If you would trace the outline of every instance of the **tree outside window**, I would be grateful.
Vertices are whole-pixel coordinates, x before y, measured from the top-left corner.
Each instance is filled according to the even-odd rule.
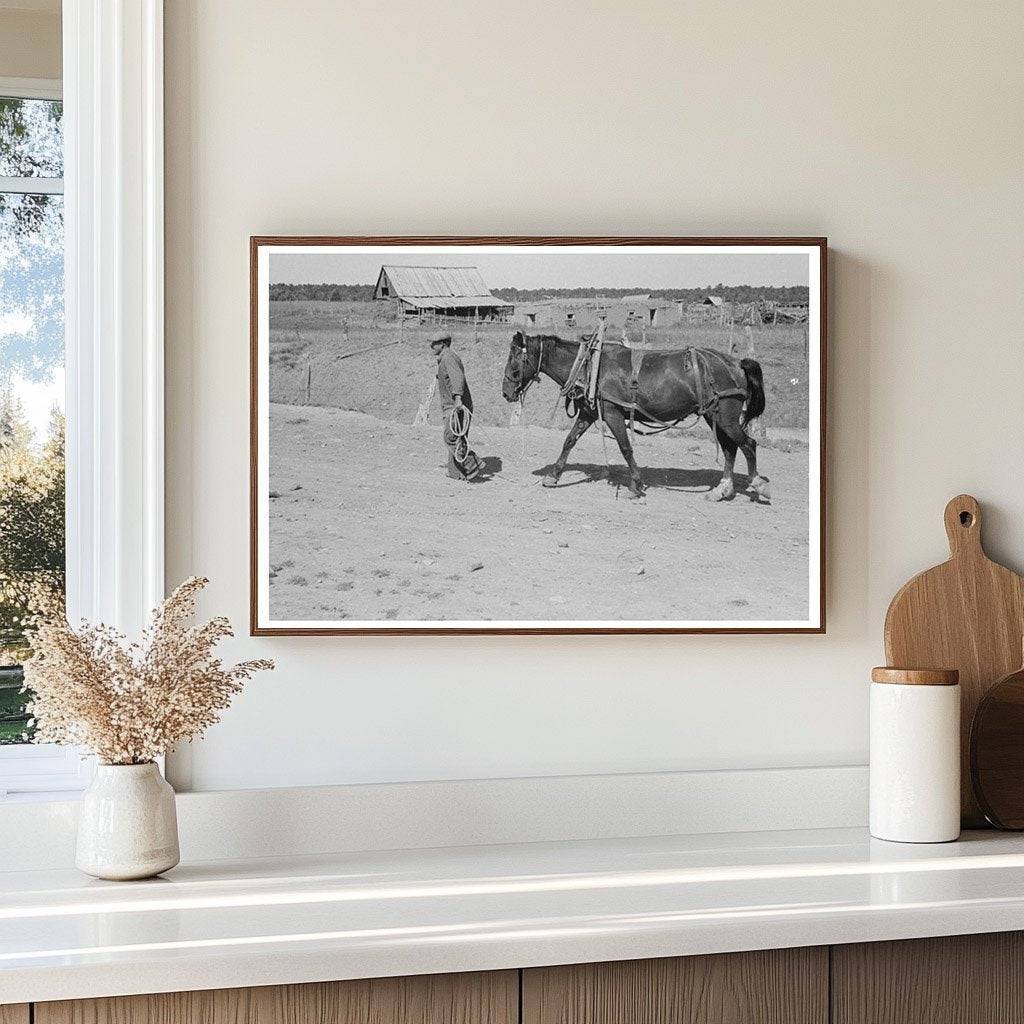
[[[30,741],[33,727],[26,713],[20,665],[30,653],[24,626],[36,614],[63,610],[65,575],[64,509],[65,505],[63,391],[63,155],[62,104],[56,100],[0,97],[0,745]]]

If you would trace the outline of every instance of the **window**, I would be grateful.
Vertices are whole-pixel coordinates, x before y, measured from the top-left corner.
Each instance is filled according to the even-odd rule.
[[[32,489],[31,543],[8,553],[41,586],[47,580],[58,597],[63,588],[69,618],[102,622],[137,637],[148,613],[163,595],[163,192],[162,1],[119,4],[62,0],[63,83],[0,79],[0,100],[8,117],[0,141],[0,373],[0,398],[9,393],[8,414],[13,435],[25,419],[36,423],[24,460],[50,458],[46,485]],[[20,742],[28,726],[13,681],[16,657],[6,657],[0,711],[9,743],[0,744],[0,799],[35,799],[86,785],[92,765],[73,750]],[[66,393],[66,461],[64,477],[54,469],[60,445],[59,416],[52,441],[46,433],[53,401]],[[12,613],[5,650],[18,643],[18,626]],[[67,496],[64,534],[58,531],[65,491]]]
[[[32,734],[20,664],[30,652],[23,625],[28,615],[63,606],[65,577],[64,378],[64,262],[63,109],[54,83],[14,83],[13,90],[0,80],[0,794],[27,775],[46,788],[61,788],[61,779],[77,783],[79,771],[69,766],[75,754],[52,747],[24,747]]]

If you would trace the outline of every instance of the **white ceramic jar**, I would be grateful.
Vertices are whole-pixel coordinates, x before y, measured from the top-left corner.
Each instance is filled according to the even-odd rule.
[[[76,857],[76,865],[82,871],[99,878],[114,880],[127,880],[151,877],[175,866],[180,861],[174,791],[161,774],[156,763],[137,765],[98,765],[92,783],[81,798]]]
[[[956,840],[960,833],[960,688],[956,670],[875,668],[872,673],[870,704],[870,833],[874,838],[907,843],[935,843]]]

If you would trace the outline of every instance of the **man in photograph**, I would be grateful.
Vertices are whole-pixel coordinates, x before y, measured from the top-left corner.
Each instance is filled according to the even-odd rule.
[[[451,334],[444,332],[430,334],[429,343],[437,361],[437,384],[442,406],[443,440],[448,452],[447,475],[454,480],[472,480],[479,472],[479,462],[468,447],[468,422],[462,451],[466,453],[461,463],[456,457],[461,438],[453,431],[451,421],[452,409],[463,407],[472,415],[473,405],[472,398],[461,359],[451,348],[452,341]]]

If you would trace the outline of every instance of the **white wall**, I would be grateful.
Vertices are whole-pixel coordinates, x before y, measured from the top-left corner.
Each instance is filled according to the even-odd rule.
[[[830,237],[829,628],[825,637],[239,639],[230,653],[274,656],[279,670],[255,683],[191,757],[196,789],[556,773],[860,763],[866,759],[866,683],[870,666],[881,661],[881,626],[888,598],[909,574],[946,556],[941,513],[948,496],[968,490],[984,501],[989,552],[1020,568],[1024,563],[1021,291],[1024,266],[1024,7],[1016,2],[738,2],[363,2],[248,0],[167,0],[168,476],[168,582],[199,570],[214,579],[207,607],[247,622],[247,237],[254,233],[826,234]],[[711,590],[713,578],[683,583]]]

